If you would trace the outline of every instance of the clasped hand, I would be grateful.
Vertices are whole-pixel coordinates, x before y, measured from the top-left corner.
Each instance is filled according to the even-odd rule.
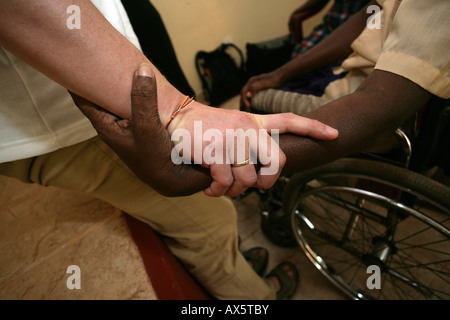
[[[258,115],[232,110],[228,110],[210,107],[194,102],[176,116],[166,131],[160,120],[158,112],[156,79],[144,64],[134,78],[131,95],[132,115],[130,120],[120,118],[84,99],[72,93],[74,100],[83,113],[88,117],[101,138],[119,155],[136,176],[162,194],[168,196],[178,196],[187,195],[203,190],[208,196],[236,196],[251,187],[262,188],[270,188],[277,180],[286,161],[285,155],[271,135],[275,132],[280,134],[291,133],[326,140],[335,139],[338,135],[337,131],[320,122],[291,114]],[[249,133],[256,133],[256,139],[250,137]],[[182,139],[190,139],[189,143]]]

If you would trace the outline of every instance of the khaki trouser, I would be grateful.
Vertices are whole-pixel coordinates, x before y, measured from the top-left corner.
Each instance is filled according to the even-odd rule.
[[[267,283],[255,273],[238,250],[237,231],[237,214],[231,201],[226,198],[212,198],[200,193],[187,197],[169,198],[162,196],[136,178],[128,168],[100,138],[96,137],[85,142],[37,157],[0,164],[0,174],[16,178],[26,183],[35,183],[45,186],[54,186],[85,193],[103,200],[146,223],[157,232],[167,237],[166,242],[171,251],[182,261],[194,277],[214,296],[219,299],[275,299],[275,292]]]

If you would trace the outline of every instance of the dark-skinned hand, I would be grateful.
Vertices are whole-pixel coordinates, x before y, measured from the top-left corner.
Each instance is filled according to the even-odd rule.
[[[174,164],[171,157],[171,153],[174,146],[167,132],[161,123],[158,112],[157,103],[157,93],[156,80],[152,71],[149,67],[144,65],[136,72],[133,82],[131,95],[132,109],[132,116],[131,120],[119,118],[89,101],[72,93],[72,97],[79,108],[89,119],[103,141],[111,147],[124,162],[136,175],[141,180],[163,195],[168,196],[186,196],[205,189],[212,183],[209,170],[196,165]]]

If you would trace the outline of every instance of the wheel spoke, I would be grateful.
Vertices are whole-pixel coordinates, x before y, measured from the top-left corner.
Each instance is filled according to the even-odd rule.
[[[304,250],[309,250],[309,257],[324,274],[343,290],[355,298],[400,299],[417,299],[418,297],[440,299],[449,297],[450,273],[444,269],[450,264],[448,238],[448,229],[444,225],[449,219],[448,217],[436,219],[428,214],[419,211],[417,207],[409,207],[386,197],[372,192],[355,188],[354,178],[346,180],[349,187],[338,185],[334,186],[325,179],[317,178],[316,182],[300,193],[294,223],[297,227],[296,236]],[[366,286],[367,275],[365,267],[371,264],[379,265],[382,272],[382,288],[378,290],[369,290]],[[424,276],[438,282],[439,286],[429,284]],[[420,257],[428,252],[427,259]],[[375,183],[380,187],[380,180]],[[402,190],[403,195],[409,190]]]

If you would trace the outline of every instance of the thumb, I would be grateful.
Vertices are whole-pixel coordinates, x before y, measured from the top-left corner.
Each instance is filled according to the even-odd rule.
[[[133,82],[131,95],[132,111],[132,116],[136,138],[148,136],[154,134],[155,128],[162,127],[159,117],[157,103],[157,90],[156,79],[153,71],[148,64],[142,64],[136,73]]]

